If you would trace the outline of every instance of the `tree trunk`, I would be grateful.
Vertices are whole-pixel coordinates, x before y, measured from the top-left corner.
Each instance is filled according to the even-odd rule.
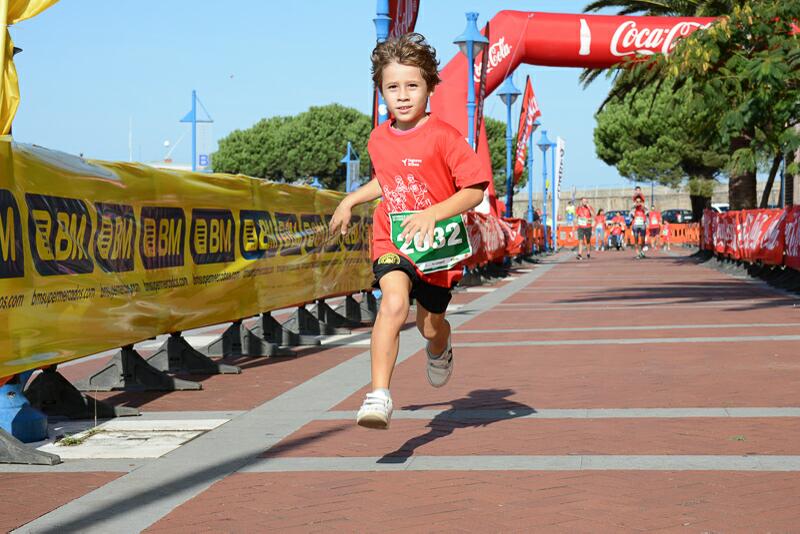
[[[711,196],[695,195],[690,194],[690,199],[693,218],[692,220],[695,222],[700,222],[705,209],[711,209]]]
[[[769,202],[769,198],[773,184],[783,158],[782,154],[778,154],[774,158],[769,172],[768,179],[763,192],[760,207],[762,209],[767,209]]]
[[[787,208],[794,205],[795,176],[785,170],[794,162],[800,162],[800,148],[794,153],[787,154],[784,167],[784,188],[783,192],[784,204]]]
[[[755,169],[747,169],[734,172],[729,176],[729,204],[731,210],[754,209],[756,206],[756,173]],[[749,142],[747,138],[743,137],[738,137],[733,140],[731,144],[732,154],[738,150],[749,146]]]

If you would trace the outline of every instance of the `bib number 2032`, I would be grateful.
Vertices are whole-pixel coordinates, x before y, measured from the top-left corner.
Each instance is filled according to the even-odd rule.
[[[413,239],[408,243],[399,237],[403,232],[401,225],[402,221],[415,212],[400,212],[390,214],[392,240],[401,252],[407,256],[424,273],[430,273],[449,269],[472,255],[472,250],[463,216],[459,215],[437,222],[434,229],[434,238],[432,243],[427,238]]]

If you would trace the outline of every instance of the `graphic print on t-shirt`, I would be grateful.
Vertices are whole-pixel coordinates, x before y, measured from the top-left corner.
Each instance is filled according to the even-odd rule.
[[[383,197],[390,207],[389,212],[416,211],[420,211],[429,207],[433,204],[428,195],[428,187],[416,179],[413,174],[408,173],[405,180],[399,175],[394,177],[396,186],[392,188],[387,185],[383,185]],[[413,206],[408,206],[407,202],[408,198],[407,193],[411,193],[414,201]]]

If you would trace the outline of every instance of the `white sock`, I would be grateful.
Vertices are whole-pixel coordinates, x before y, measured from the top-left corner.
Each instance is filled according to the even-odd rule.
[[[382,396],[387,399],[391,399],[391,395],[389,389],[383,388],[377,388],[372,391],[373,394],[378,394]]]

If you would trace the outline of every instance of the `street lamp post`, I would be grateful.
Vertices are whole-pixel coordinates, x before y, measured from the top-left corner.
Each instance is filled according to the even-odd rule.
[[[548,250],[548,237],[547,214],[547,159],[546,157],[548,149],[551,147],[551,143],[547,136],[547,130],[543,130],[540,139],[537,145],[543,153],[542,165],[543,173],[543,199],[542,203],[543,209],[543,226],[544,232],[545,250]]]
[[[533,192],[533,166],[534,158],[533,154],[534,144],[534,140],[533,135],[540,125],[538,120],[533,123],[529,138],[528,157],[528,181],[527,185],[528,195],[528,200],[527,221],[532,224],[534,221],[534,214],[532,198]]]
[[[468,142],[474,151],[475,145],[475,134],[474,130],[475,120],[475,111],[474,62],[475,58],[488,44],[488,39],[481,34],[477,27],[477,21],[479,14],[475,12],[466,13],[467,24],[463,33],[455,38],[453,42],[459,46],[461,52],[465,54],[467,58],[468,68],[468,93],[467,104],[468,126]]]
[[[359,175],[360,159],[358,155],[352,147],[352,143],[348,141],[346,155],[339,161],[346,166],[346,188],[345,192],[348,193],[355,189],[358,184]]]
[[[513,136],[511,120],[511,107],[521,93],[514,85],[511,76],[508,76],[498,90],[498,95],[506,106],[507,110],[506,139],[506,175],[507,179],[506,212],[506,217],[512,217],[513,197],[513,177],[512,146]]]
[[[556,150],[557,145],[555,142],[551,142],[551,173],[553,182],[552,191],[552,231],[551,233],[553,241],[553,251],[557,252],[558,248],[557,241],[557,210],[556,206],[559,192],[559,185],[555,170]]]
[[[373,20],[376,31],[376,39],[378,43],[384,42],[388,39],[391,20],[389,13],[389,0],[377,0],[376,11],[376,16]],[[378,109],[378,124],[382,123],[388,119],[388,110],[379,88],[376,88]]]

